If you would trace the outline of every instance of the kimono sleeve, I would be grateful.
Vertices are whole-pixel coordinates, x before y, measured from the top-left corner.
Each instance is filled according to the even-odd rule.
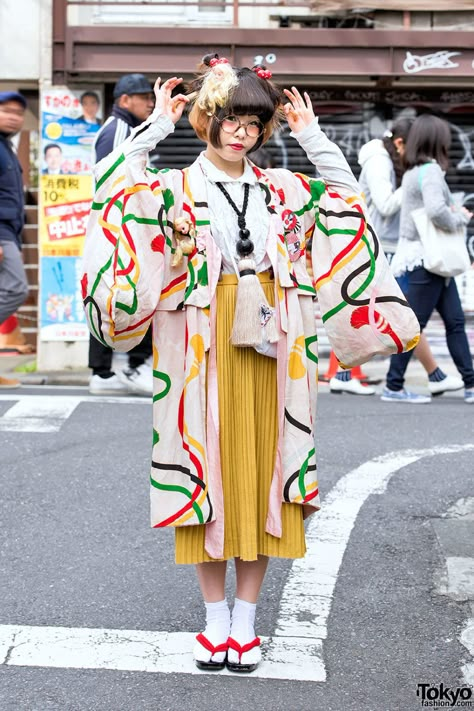
[[[157,307],[164,279],[165,254],[169,232],[167,209],[173,202],[171,190],[167,188],[167,176],[165,172],[147,170],[142,159],[125,159],[124,154],[115,152],[96,166],[96,190],[88,222],[83,261],[82,291],[86,316],[91,333],[100,341],[119,351],[128,351],[143,339]]]
[[[376,355],[388,356],[415,348],[419,340],[419,323],[393,276],[378,239],[366,216],[366,207],[360,196],[342,198],[338,193],[327,187],[320,197],[312,243],[312,265],[322,319],[330,343],[342,367],[349,368],[363,363]]]

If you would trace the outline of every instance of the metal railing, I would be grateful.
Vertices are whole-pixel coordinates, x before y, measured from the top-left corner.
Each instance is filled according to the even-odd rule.
[[[64,5],[63,15],[67,25],[101,25],[129,24],[143,26],[151,26],[172,22],[173,18],[192,22],[199,19],[205,24],[207,20],[212,24],[223,23],[238,27],[242,9],[268,8],[279,14],[287,14],[281,9],[286,8],[292,12],[298,7],[302,13],[318,15],[317,11],[311,9],[309,0],[55,0],[57,5]]]
[[[378,18],[377,25],[380,30],[384,25],[382,16],[389,11],[401,11],[403,18],[403,29],[412,29],[411,18],[413,12],[425,14],[428,22],[433,13],[445,15],[448,10],[455,16],[457,12],[474,11],[474,0],[419,0],[377,0],[373,1],[349,0],[53,0],[55,16],[66,26],[120,25],[145,26],[152,27],[180,22],[194,24],[199,20],[202,25],[224,24],[239,28],[242,14],[247,21],[249,10],[267,8],[273,11],[273,21],[280,16],[291,16],[295,20],[301,15],[314,27],[324,27],[326,23],[337,18],[341,22],[333,27],[360,27],[360,24],[346,24],[346,20],[360,16],[367,20],[366,27],[372,27],[371,19],[376,12]]]

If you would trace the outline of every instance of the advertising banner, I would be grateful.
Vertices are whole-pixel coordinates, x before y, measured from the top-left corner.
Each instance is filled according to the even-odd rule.
[[[92,167],[94,162],[93,144],[101,123],[101,97],[96,91],[86,89],[73,91],[66,87],[53,87],[42,92],[41,101],[41,120],[39,217],[40,293],[40,339],[44,341],[57,340],[87,340],[89,336],[82,310],[80,291],[81,260],[87,220],[93,195]]]
[[[88,340],[89,334],[83,309],[80,285],[82,270],[81,259],[74,257],[42,257],[40,313],[42,334],[43,341],[63,341]]]

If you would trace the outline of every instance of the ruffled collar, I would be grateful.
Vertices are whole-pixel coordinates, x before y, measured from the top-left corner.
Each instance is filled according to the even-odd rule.
[[[247,183],[252,185],[256,183],[257,179],[252,167],[247,159],[244,157],[245,167],[243,174],[237,178],[233,178],[223,171],[217,168],[202,152],[198,159],[202,170],[207,179],[213,183],[220,182],[243,183],[241,184]]]

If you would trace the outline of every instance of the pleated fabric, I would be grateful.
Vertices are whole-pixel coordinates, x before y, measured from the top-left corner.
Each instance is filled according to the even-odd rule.
[[[224,560],[236,557],[246,561],[256,560],[258,555],[274,557],[296,558],[304,556],[306,550],[302,507],[297,504],[282,503],[282,538],[277,538],[265,532],[269,495],[275,459],[278,434],[277,401],[277,376],[276,359],[258,354],[253,348],[238,348],[231,345],[230,340],[234,314],[237,285],[237,276],[228,274],[222,276],[217,287],[217,323],[216,327],[218,387],[221,464],[224,501]],[[209,557],[204,548],[205,525],[176,527],[175,534],[175,555],[177,563],[200,563],[216,560]],[[269,304],[274,305],[274,284],[269,272],[258,275]]]

